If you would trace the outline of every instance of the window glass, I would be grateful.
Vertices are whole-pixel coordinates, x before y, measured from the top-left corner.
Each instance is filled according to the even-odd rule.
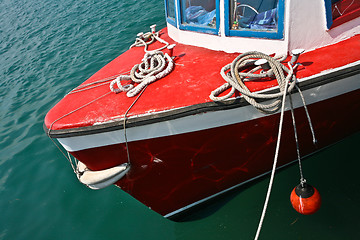
[[[278,27],[278,0],[229,0],[229,26],[231,30],[251,30],[272,32],[276,32]]]
[[[175,21],[175,0],[169,0],[165,1],[167,2],[167,17],[168,17]]]
[[[360,17],[360,1],[358,0],[325,0],[326,14],[327,25],[328,29],[336,27],[342,24],[352,20],[356,18]]]
[[[192,25],[196,26],[205,27],[216,28],[216,1],[214,0],[181,0],[182,20],[182,24]]]
[[[345,17],[345,16],[353,14],[360,9],[360,1],[358,0],[333,0],[331,1],[332,5],[332,19],[335,20],[341,17]]]

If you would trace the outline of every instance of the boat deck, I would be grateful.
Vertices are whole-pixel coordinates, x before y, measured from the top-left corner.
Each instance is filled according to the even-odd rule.
[[[175,64],[174,70],[167,76],[149,85],[137,102],[131,109],[127,115],[128,117],[146,115],[157,112],[162,112],[210,102],[209,93],[225,82],[220,75],[221,68],[235,59],[239,53],[225,53],[187,45],[177,44],[173,53]],[[61,130],[88,127],[107,123],[124,118],[125,113],[137,97],[129,98],[123,93],[116,94],[110,91],[109,86],[110,80],[121,74],[127,74],[135,64],[140,63],[144,55],[144,47],[133,47],[102,68],[80,86],[84,87],[65,96],[55,107],[50,110],[45,119],[45,128],[53,130]],[[302,65],[296,73],[298,79],[305,78],[325,71],[343,66],[359,60],[360,52],[360,35],[356,36],[333,45],[306,52],[300,56],[299,61]],[[247,87],[252,91],[263,90],[277,85],[276,80],[247,82]],[[162,29],[159,36],[171,44],[176,43],[167,36],[166,29]],[[162,46],[158,41],[149,46],[149,50],[156,49]],[[102,84],[103,80],[108,80],[106,84]],[[164,53],[170,51],[166,49]]]

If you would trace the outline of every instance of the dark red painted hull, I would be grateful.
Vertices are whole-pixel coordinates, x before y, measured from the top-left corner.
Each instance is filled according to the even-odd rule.
[[[129,143],[130,156],[133,161],[130,172],[122,179],[116,183],[122,189],[158,213],[166,215],[193,203],[239,184],[271,170],[274,156],[279,120],[278,114],[236,124],[183,134],[133,142]],[[310,130],[303,107],[295,111],[301,153],[303,156],[310,154],[351,134],[360,130],[358,122],[360,110],[360,105],[359,101],[360,91],[358,90],[324,101],[319,102],[308,106],[318,142],[316,147],[313,144]],[[71,153],[79,159],[88,159],[88,165],[94,168],[103,169],[121,163],[118,161],[126,161],[126,153],[124,144],[120,144],[80,151]],[[297,159],[293,128],[290,113],[286,111],[278,167]],[[97,161],[101,155],[103,161]]]

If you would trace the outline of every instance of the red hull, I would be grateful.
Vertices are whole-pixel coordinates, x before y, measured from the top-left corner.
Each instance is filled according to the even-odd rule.
[[[222,127],[171,136],[133,142],[129,143],[130,156],[132,161],[131,171],[122,179],[116,183],[122,189],[158,213],[166,215],[222,191],[267,172],[271,169],[275,149],[279,119],[279,114]],[[308,106],[318,142],[316,148],[312,143],[311,134],[304,110],[300,108],[295,111],[301,155],[308,155],[353,133],[360,130],[358,122],[360,109],[359,96],[360,90],[346,94]],[[118,162],[127,158],[124,144],[113,145],[85,150],[71,153],[78,159],[87,159],[88,165],[96,169],[103,169],[122,163]],[[296,159],[296,147],[290,113],[286,112],[278,167]],[[100,157],[104,161],[97,161]]]

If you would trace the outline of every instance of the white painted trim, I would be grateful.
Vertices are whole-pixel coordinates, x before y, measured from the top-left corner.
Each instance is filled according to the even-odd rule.
[[[208,34],[177,29],[177,28],[168,23],[167,25],[168,35],[175,41],[183,44],[188,45],[207,48],[212,50],[228,52],[228,53],[241,52],[254,51],[254,50],[269,54],[277,53],[278,54],[287,54],[288,45],[287,42],[282,39],[261,39],[241,37],[228,37]],[[220,24],[220,28],[224,28],[224,26]],[[221,24],[224,22],[220,22]]]

